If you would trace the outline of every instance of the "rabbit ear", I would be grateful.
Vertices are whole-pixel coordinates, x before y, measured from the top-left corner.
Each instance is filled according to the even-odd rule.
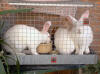
[[[79,22],[83,23],[84,19],[85,18],[89,18],[89,10],[88,10],[84,12],[79,20]]]
[[[76,25],[78,21],[73,17],[70,15],[69,14],[68,19],[71,23],[72,22],[75,26]]]
[[[44,22],[46,23],[44,24],[42,32],[48,32],[49,28],[51,25],[51,21],[46,21],[48,22]]]

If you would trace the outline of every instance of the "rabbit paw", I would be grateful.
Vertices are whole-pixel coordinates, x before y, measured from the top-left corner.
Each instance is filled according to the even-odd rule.
[[[85,52],[81,51],[77,54],[79,55],[83,55],[83,53]]]
[[[37,51],[35,50],[31,50],[32,54],[37,55],[38,55]]]
[[[88,47],[85,51],[86,54],[89,54],[90,52],[89,48]]]
[[[38,55],[38,53],[36,52],[33,54]]]
[[[77,49],[75,52],[75,54],[79,54],[79,50]]]

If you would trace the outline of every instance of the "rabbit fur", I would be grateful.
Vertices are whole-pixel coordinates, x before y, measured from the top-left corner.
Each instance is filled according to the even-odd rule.
[[[89,19],[89,10],[88,10],[84,12],[79,20],[76,20],[74,17],[70,16],[69,17],[72,22],[74,26],[72,30],[72,34],[71,35],[73,36],[72,39],[74,41],[76,52],[76,54],[83,55],[84,53],[88,53],[86,54],[90,53],[89,47],[91,44],[93,40],[93,33],[92,29],[89,25],[85,25],[84,23],[84,19]]]
[[[92,28],[88,25],[84,25],[83,22],[84,24],[84,19],[87,18],[89,18],[89,10],[88,10],[84,12],[79,20],[77,20],[73,17],[70,15],[68,17],[69,21],[73,24],[73,28],[72,26],[71,30],[68,30],[66,27],[66,29],[64,28],[60,28],[56,31],[55,36],[55,42],[56,50],[59,50],[60,53],[65,54],[70,54],[75,50],[76,50],[76,54],[83,55],[84,51],[85,53],[89,53],[90,52],[89,47],[93,40],[93,33]]]
[[[5,42],[10,46],[4,46],[7,52],[10,52],[12,54],[26,54],[21,52],[26,48],[29,48],[27,49],[31,50],[32,55],[33,54],[37,54],[36,55],[38,54],[36,51],[37,46],[41,43],[49,43],[50,41],[50,33],[49,35],[48,30],[51,25],[51,21],[48,21],[44,24],[43,29],[42,31],[37,30],[36,28],[21,24],[16,25],[12,27],[9,29],[8,30],[5,34],[4,37]]]
[[[54,38],[55,36],[55,41],[54,41],[56,48],[56,50],[58,50],[60,54],[71,54],[75,49],[74,42],[73,42],[67,29],[65,28],[61,28],[57,29],[57,31],[55,33]]]

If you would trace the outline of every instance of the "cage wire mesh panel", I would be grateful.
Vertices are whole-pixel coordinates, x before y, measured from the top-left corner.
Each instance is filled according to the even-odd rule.
[[[99,13],[100,15],[100,4],[97,4],[96,7],[95,6],[92,10],[91,8],[91,14],[94,14],[92,15],[91,16],[91,20],[90,18],[91,22],[90,21],[91,25],[91,26],[93,30],[94,35],[94,39],[91,45],[91,48],[95,50],[94,51],[99,55],[100,51],[99,52],[100,46],[100,36],[99,38],[100,34],[100,24],[99,26],[100,22],[99,16],[100,18]],[[95,11],[95,12],[92,11],[96,10]],[[99,3],[99,2],[98,1],[98,3]],[[93,16],[94,15],[96,16]]]
[[[72,1],[73,0],[69,0],[63,1],[65,0],[61,1],[58,1],[52,2],[53,1],[47,2],[48,1],[44,2],[41,1],[39,3],[38,1],[34,2],[34,0],[32,1],[10,1],[12,2],[10,4],[14,5],[18,5],[22,7],[22,6],[25,7],[26,5],[26,9],[28,7],[33,7],[34,5],[34,12],[42,13],[55,14],[64,16],[70,14],[70,12],[74,13],[70,15],[74,16],[75,14],[75,10],[76,12],[77,7],[72,6],[74,7],[68,7],[66,8],[63,4],[65,3],[63,2],[68,3],[66,2],[72,3],[68,1]],[[61,3],[63,6],[64,7],[60,6],[59,6]],[[60,7],[57,7],[57,3],[58,5],[58,6]],[[74,0],[77,1],[79,0]],[[30,2],[31,2],[31,3],[30,4]],[[52,4],[53,4],[53,5],[52,6]]]
[[[16,9],[26,9],[33,8],[33,10],[29,12],[28,11],[24,12],[17,13],[15,14],[11,14],[7,16],[3,16],[1,22],[3,21],[5,22],[3,27],[2,30],[1,34],[4,39],[11,47],[10,47],[3,45],[3,47],[6,51],[11,53],[12,54],[18,54],[18,57],[20,61],[21,65],[48,65],[70,64],[93,64],[97,62],[97,56],[93,53],[86,55],[75,55],[74,42],[74,40],[70,40],[71,36],[73,36],[73,39],[75,39],[76,31],[73,27],[73,23],[77,25],[76,20],[72,18],[74,18],[79,16],[80,17],[78,13],[78,8],[82,9],[86,6],[87,8],[85,9],[88,9],[93,8],[93,4],[89,3],[86,3],[78,2],[78,0],[73,0],[54,2],[45,2],[21,1],[18,0],[14,1],[8,1],[9,5],[13,6]],[[65,45],[64,51],[63,48],[59,49],[55,44],[56,37],[55,36],[56,33],[59,28],[63,29],[62,30],[58,32],[58,35],[61,33],[62,40],[59,42],[56,43],[63,43],[58,46],[60,46],[64,47]],[[13,60],[9,59],[8,60],[9,64],[13,65],[14,64],[15,64]],[[84,15],[82,17],[88,18],[88,11],[87,14],[83,13],[85,14],[81,13],[80,15]],[[65,51],[67,50],[66,48],[68,45],[68,48],[73,49],[71,50]],[[73,32],[70,32],[71,29],[73,29]],[[70,15],[70,16],[68,19],[67,16]],[[85,36],[89,33],[84,32],[86,33]],[[64,54],[60,52],[62,52],[63,50]],[[24,55],[26,54],[31,54],[29,55]],[[68,43],[65,41],[69,41]],[[2,8],[5,9],[5,8],[6,7]],[[79,28],[78,25],[77,28]],[[86,29],[85,29],[85,30],[89,31]],[[59,37],[61,37],[60,36],[56,36]],[[70,51],[72,53],[69,53]],[[41,55],[39,54],[40,52],[41,54]],[[43,54],[47,53],[46,54],[46,55]],[[69,31],[66,30],[68,29]],[[67,34],[68,31],[68,36]],[[83,40],[85,39],[84,37]],[[37,55],[32,55],[35,54]],[[70,17],[70,21],[69,19]],[[83,29],[82,27],[81,29]],[[73,34],[74,32],[74,36]],[[82,36],[84,36],[83,34]],[[92,43],[91,41],[90,43]],[[53,48],[52,46],[53,44]],[[68,53],[66,53],[67,51]],[[76,22],[73,22],[74,21]],[[63,42],[66,42],[64,43]],[[57,50],[58,49],[60,50]],[[48,54],[50,55],[47,55]],[[84,60],[85,59],[87,60]]]
[[[90,14],[89,18],[90,22],[89,26],[92,28],[93,34],[93,41],[90,46],[90,48],[94,50],[98,55],[99,53],[99,41],[100,43],[99,38],[99,29],[100,31],[99,27],[100,29],[99,24],[100,23],[99,18],[100,16],[99,15],[100,11],[99,13],[100,10],[99,9],[100,5],[99,4],[95,4],[97,5],[91,8],[89,8]],[[77,12],[75,13],[79,12],[79,14],[76,15],[76,17],[78,20],[81,15],[80,13],[85,12],[83,11],[87,9],[88,8],[85,8],[81,9],[83,8],[78,8]]]

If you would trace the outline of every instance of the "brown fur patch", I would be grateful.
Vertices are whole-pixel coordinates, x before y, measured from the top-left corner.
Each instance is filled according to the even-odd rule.
[[[67,28],[69,31],[72,30],[73,26],[73,24],[69,17],[66,17],[64,23],[64,28]]]

